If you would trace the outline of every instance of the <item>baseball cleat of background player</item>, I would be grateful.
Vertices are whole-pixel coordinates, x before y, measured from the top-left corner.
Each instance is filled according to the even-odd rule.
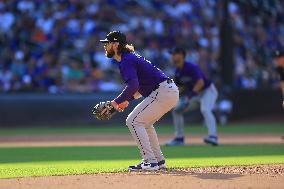
[[[159,166],[158,163],[152,163],[142,162],[139,164],[134,166],[130,166],[129,165],[128,170],[133,171],[138,171],[142,170],[153,171],[159,170]]]
[[[181,146],[185,145],[184,138],[183,137],[179,138],[177,138],[177,137],[169,141],[164,145],[168,146]]]
[[[218,137],[216,136],[208,136],[204,138],[204,142],[207,144],[210,144],[214,146],[218,146],[219,145],[218,141]]]

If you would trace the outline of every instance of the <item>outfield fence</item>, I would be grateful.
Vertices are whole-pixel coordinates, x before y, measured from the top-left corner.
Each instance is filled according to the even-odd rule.
[[[124,124],[127,115],[139,101],[132,102],[127,110],[119,115],[115,115],[111,121],[99,121],[93,118],[91,114],[91,110],[94,105],[100,101],[112,99],[118,94],[116,93],[95,93],[91,94],[58,94],[54,95],[50,94],[0,94],[0,127],[27,126],[47,126],[51,127],[64,126],[89,125],[101,125],[119,123]],[[233,108],[231,120],[237,120],[260,116],[265,116],[273,114],[283,114],[283,110],[281,108],[281,95],[280,91],[239,91],[232,94]],[[191,122],[201,121],[201,116],[199,111],[191,112],[190,116],[186,116],[186,121]],[[172,120],[170,112],[159,121],[170,124]]]

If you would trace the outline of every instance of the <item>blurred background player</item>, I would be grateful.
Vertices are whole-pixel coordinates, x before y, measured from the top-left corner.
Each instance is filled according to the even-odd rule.
[[[178,89],[174,82],[170,79],[158,68],[148,60],[134,52],[134,47],[126,43],[126,36],[122,33],[118,31],[113,31],[108,34],[105,40],[100,40],[104,45],[105,52],[106,57],[115,59],[119,67],[120,72],[123,79],[126,84],[126,86],[120,95],[111,102],[114,107],[121,112],[128,104],[128,101],[138,98],[142,96],[146,98],[141,101],[128,116],[126,120],[126,124],[128,127],[140,150],[140,153],[142,157],[142,163],[129,167],[128,169],[133,171],[138,170],[157,170],[160,168],[165,168],[165,159],[161,150],[156,132],[153,124],[174,107],[178,101],[179,95]]]
[[[282,94],[283,99],[282,104],[283,109],[284,107],[284,50],[280,49],[282,50],[276,50],[273,54],[276,65],[276,69],[280,76],[280,78],[281,82],[280,82]]]
[[[184,145],[184,119],[183,114],[188,111],[194,109],[199,106],[205,121],[205,123],[208,129],[208,136],[204,138],[204,142],[210,144],[214,145],[218,145],[218,140],[216,126],[216,120],[214,115],[212,111],[216,102],[218,94],[214,84],[209,80],[201,70],[199,66],[190,62],[185,61],[186,55],[185,49],[177,47],[171,51],[172,57],[173,62],[176,68],[175,73],[175,81],[179,88],[180,93],[180,97],[179,101],[177,105],[172,112],[175,129],[175,138],[165,144],[169,146],[180,145]]]

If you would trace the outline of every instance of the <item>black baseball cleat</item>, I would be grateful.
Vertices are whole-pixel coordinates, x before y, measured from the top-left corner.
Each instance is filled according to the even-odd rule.
[[[158,162],[159,169],[166,169],[166,165],[165,160],[162,160]]]
[[[149,163],[143,162],[139,164],[134,166],[130,166],[129,165],[128,170],[133,171],[145,170],[150,171],[155,171],[159,169],[158,163]]]
[[[218,146],[219,145],[218,141],[218,137],[216,136],[208,136],[204,138],[204,142],[207,144],[210,144],[214,146]]]

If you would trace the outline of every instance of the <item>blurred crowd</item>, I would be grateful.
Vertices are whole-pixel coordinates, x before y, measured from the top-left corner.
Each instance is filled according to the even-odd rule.
[[[168,50],[177,45],[187,47],[187,60],[200,64],[201,67],[217,84],[221,82],[220,73],[220,65],[218,61],[220,44],[219,37],[219,28],[222,18],[221,1],[211,0],[190,1],[186,0],[146,0],[140,1],[126,0],[0,0],[0,91],[4,92],[17,91],[33,91],[54,93],[73,92],[116,91],[121,89],[123,85],[117,73],[118,69],[111,60],[105,58],[103,47],[98,41],[106,35],[109,31],[118,30],[125,32],[129,41],[134,44],[136,51],[146,57],[170,75],[173,73],[173,68]],[[235,44],[234,53],[234,80],[233,87],[240,89],[254,89],[266,87],[277,87],[278,79],[275,73],[269,51],[284,44],[284,1],[275,1],[275,9],[272,14],[263,13],[256,9],[252,9],[233,2],[229,3],[229,14],[234,33],[233,39]]]

